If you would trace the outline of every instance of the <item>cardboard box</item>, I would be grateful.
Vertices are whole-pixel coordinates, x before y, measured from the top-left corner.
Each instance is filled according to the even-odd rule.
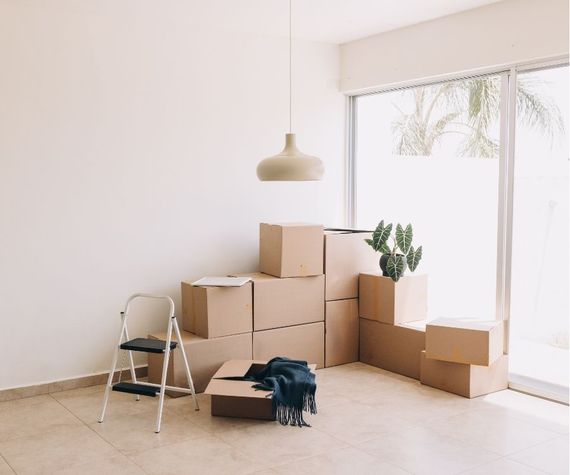
[[[292,359],[303,360],[310,364],[316,364],[318,368],[324,368],[324,322],[316,323],[288,327],[262,331],[253,333],[253,358],[257,360],[268,360],[278,356],[284,356]]]
[[[248,333],[211,339],[206,339],[185,331],[181,331],[183,342],[190,366],[196,392],[203,392],[215,372],[227,361],[233,359],[252,359],[252,334]],[[188,387],[181,351],[177,347],[171,355],[167,375],[167,385],[184,387]],[[154,383],[161,383],[163,355],[148,353],[148,381]],[[166,340],[166,332],[160,332],[149,335],[149,338]],[[179,397],[184,395],[183,393],[167,391],[167,394],[173,397]]]
[[[391,278],[382,276],[380,272],[361,273],[359,279],[359,317],[390,324],[397,324],[423,320],[427,318],[427,275],[423,274],[405,276],[401,277],[398,282],[394,282]]]
[[[241,377],[261,370],[267,361],[245,360],[232,360],[224,363],[215,374],[206,388],[205,393],[211,395],[211,416],[218,416],[248,418],[267,420],[275,420],[272,413],[272,406],[271,391],[255,390],[251,381],[225,380],[218,378],[235,377]],[[310,365],[313,372],[315,367]]]
[[[181,282],[183,329],[205,338],[214,338],[243,333],[252,332],[253,328],[252,295],[252,283],[247,283],[240,287],[212,287],[194,286],[189,283]]]
[[[442,318],[429,322],[426,331],[426,358],[459,363],[488,366],[503,355],[503,323],[499,321],[484,321],[471,318]]]
[[[410,325],[406,324],[400,325],[392,325],[360,318],[360,361],[386,370],[416,379],[420,379],[420,359],[421,353],[425,348],[425,330],[418,324]]]
[[[325,295],[326,301],[357,298],[359,293],[358,284],[359,273],[370,271],[375,271],[379,269],[380,254],[376,253],[364,240],[372,237],[372,232],[347,230],[325,230],[324,241],[324,267],[326,286]]]
[[[326,302],[325,309],[325,367],[340,365],[358,361],[359,359],[359,329],[358,306],[358,299],[348,299]]]
[[[489,366],[472,365],[460,363],[454,363],[427,358],[425,350],[421,356],[421,383],[436,388],[470,398],[476,397],[508,388],[508,356],[504,355]]]
[[[323,274],[323,226],[310,224],[274,224],[260,223],[259,268],[261,272],[278,277],[303,277]]]
[[[299,278],[286,278],[282,279],[260,273],[233,274],[237,276],[251,276],[253,284],[253,306],[254,310],[253,327],[254,331],[278,328],[288,326],[324,321],[324,275]]]

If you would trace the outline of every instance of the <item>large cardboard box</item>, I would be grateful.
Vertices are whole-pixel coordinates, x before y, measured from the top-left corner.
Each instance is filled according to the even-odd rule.
[[[189,283],[181,282],[183,329],[205,338],[214,338],[243,333],[252,332],[253,328],[252,293],[252,283],[247,283],[240,287],[229,287],[195,286]]]
[[[326,284],[325,297],[327,301],[345,299],[358,298],[358,278],[360,273],[368,271],[376,271],[379,267],[380,254],[376,253],[364,240],[373,237],[371,232],[351,230],[325,230],[324,241],[324,267]]]
[[[361,273],[359,279],[359,316],[364,318],[390,324],[397,324],[423,320],[427,318],[427,275],[423,274],[404,276],[400,278],[398,282],[394,282],[391,278],[382,276],[380,272]]]
[[[318,368],[324,368],[324,322],[315,323],[255,332],[253,334],[253,358],[257,360],[268,360],[278,356],[284,356],[292,359],[303,360],[310,364],[316,364]]]
[[[260,370],[265,366],[266,361],[246,360],[232,360],[224,363],[214,375],[204,393],[211,395],[211,416],[218,416],[248,418],[267,420],[275,420],[272,411],[272,392],[254,389],[252,381],[227,380],[222,378],[247,376]],[[313,372],[316,366],[310,365]]]
[[[425,330],[420,323],[396,325],[392,325],[360,318],[360,361],[386,370],[416,379],[420,379],[420,359],[421,353],[425,348]]]
[[[426,358],[459,363],[488,366],[503,355],[503,322],[495,320],[485,321],[470,318],[439,318],[428,323],[426,330]]]
[[[260,223],[259,268],[261,272],[278,277],[302,277],[323,274],[323,226],[311,224],[274,224]]]
[[[326,302],[325,317],[325,367],[329,367],[354,362],[359,360],[359,329],[358,306],[358,299],[348,299]]]
[[[257,331],[295,325],[324,321],[324,275],[299,278],[277,278],[263,273],[240,273],[233,276],[248,276],[252,278],[253,286],[253,306],[254,310],[253,329]]]
[[[203,392],[215,372],[227,361],[233,359],[252,359],[252,334],[248,333],[211,339],[206,339],[182,330],[181,335],[190,366],[196,392]],[[181,351],[177,348],[172,353],[169,363],[167,375],[167,385],[175,386],[188,387]],[[161,383],[163,355],[148,353],[148,381],[154,383]],[[149,335],[149,338],[166,340],[166,332],[160,332]],[[183,393],[167,391],[168,395],[175,397],[183,396]]]
[[[489,366],[472,365],[460,363],[454,363],[427,358],[425,350],[421,356],[421,375],[420,380],[423,384],[469,398],[476,397],[508,388],[508,356],[504,355]]]

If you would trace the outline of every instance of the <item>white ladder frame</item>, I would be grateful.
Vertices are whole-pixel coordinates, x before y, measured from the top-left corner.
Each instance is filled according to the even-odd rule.
[[[168,390],[186,393],[192,395],[196,412],[199,408],[189,363],[187,358],[177,320],[175,314],[175,306],[173,300],[168,296],[142,293],[138,293],[130,296],[126,304],[125,309],[121,314],[121,329],[118,343],[115,349],[112,361],[111,368],[106,386],[102,409],[98,422],[103,423],[104,419],[109,397],[113,384],[113,379],[118,361],[119,351],[128,351],[129,363],[132,380],[133,383],[137,383],[133,357],[131,350],[121,350],[120,346],[124,342],[129,341],[127,325],[127,320],[130,303],[137,298],[149,298],[166,300],[169,304],[169,317],[167,329],[167,336],[164,354],[161,380],[160,384],[144,382],[148,386],[160,387],[155,430],[155,434],[160,432],[165,391]],[[167,374],[171,351],[170,349],[173,329],[181,352],[189,388],[185,388],[166,385]],[[136,394],[136,401],[140,400],[140,396]]]

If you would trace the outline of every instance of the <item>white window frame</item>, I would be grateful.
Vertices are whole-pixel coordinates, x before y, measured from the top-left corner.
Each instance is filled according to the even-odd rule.
[[[570,57],[564,55],[531,62],[513,64],[501,67],[481,69],[462,74],[446,75],[428,80],[412,81],[384,87],[369,89],[362,93],[355,92],[347,95],[346,159],[346,226],[356,227],[357,196],[356,169],[358,165],[356,158],[358,145],[356,139],[358,113],[357,106],[359,97],[417,87],[435,85],[445,82],[462,80],[491,75],[500,75],[502,80],[501,95],[499,174],[497,219],[496,312],[496,319],[504,321],[505,331],[505,354],[509,352],[509,328],[511,292],[513,203],[514,188],[517,73],[568,66]],[[509,388],[568,404],[568,393],[564,389],[538,381],[509,374]]]

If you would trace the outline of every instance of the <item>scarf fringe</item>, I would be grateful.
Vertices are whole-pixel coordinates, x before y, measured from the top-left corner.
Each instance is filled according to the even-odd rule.
[[[303,404],[299,407],[288,406],[278,402],[273,398],[273,413],[277,420],[282,425],[288,425],[302,427],[312,427],[304,420],[303,411],[309,412],[314,415],[318,413],[317,412],[315,393],[305,392],[303,396]]]

